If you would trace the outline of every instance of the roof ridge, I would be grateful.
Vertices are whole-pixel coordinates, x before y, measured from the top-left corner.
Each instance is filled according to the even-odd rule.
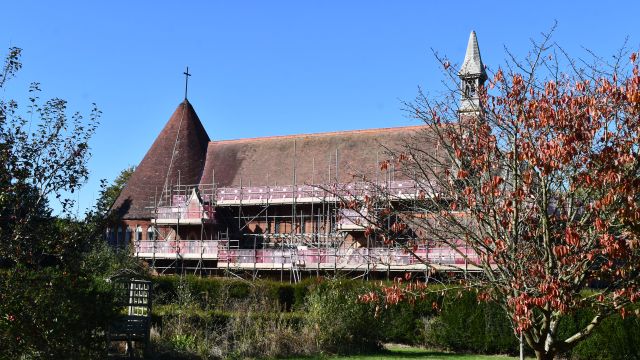
[[[407,130],[424,128],[426,125],[410,125],[408,126],[390,127],[366,129],[345,130],[313,133],[308,133],[284,135],[277,135],[261,137],[253,137],[234,139],[214,140],[210,140],[209,143],[217,143],[215,144],[223,143],[238,142],[249,141],[272,140],[294,138],[326,136],[346,134],[367,133],[371,133],[396,130]]]

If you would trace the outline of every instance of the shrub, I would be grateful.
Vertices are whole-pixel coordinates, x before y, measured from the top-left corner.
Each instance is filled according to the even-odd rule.
[[[116,313],[111,288],[104,280],[56,268],[45,268],[37,271],[18,266],[0,276],[0,358],[61,359],[76,359],[99,358],[105,354],[104,330],[109,321]]]
[[[186,277],[181,281],[176,277],[163,277],[159,288],[164,297],[164,304],[154,308],[154,324],[158,332],[154,341],[156,352],[163,354],[178,354],[198,356],[205,359],[212,358],[280,357],[284,356],[317,354],[321,351],[335,353],[368,352],[379,348],[381,328],[371,305],[356,302],[358,295],[373,285],[349,280],[319,282],[315,280],[293,285],[267,281],[258,281],[253,283],[224,279],[201,279]],[[218,290],[218,294],[206,294],[212,287]],[[207,304],[202,303],[204,293],[209,300]]]
[[[381,329],[381,334],[383,342],[389,342],[407,344],[421,344],[420,337],[422,325],[421,318],[421,311],[413,305],[405,303],[401,303],[396,306],[393,306],[381,312],[379,318],[379,325]]]
[[[370,287],[360,282],[351,282],[340,280],[331,280],[318,285],[307,297],[307,302],[305,310],[305,326],[313,335],[318,349],[324,352],[335,353],[358,353],[375,351],[380,349],[381,332],[378,320],[374,318],[374,305],[357,302],[358,295],[370,289]]]
[[[579,360],[596,359],[608,360],[623,359],[640,359],[640,345],[637,340],[640,338],[640,320],[635,316],[623,318],[618,315],[607,318],[603,321],[590,337],[579,344],[568,354],[571,359]],[[586,310],[582,310],[566,316],[560,322],[558,331],[562,336],[566,336],[584,326],[593,318],[593,312]]]
[[[496,303],[478,303],[475,294],[471,292],[464,292],[460,294],[449,294],[443,299],[441,312],[434,317],[427,317],[423,320],[424,342],[430,346],[457,351],[481,353],[508,353],[516,351],[518,347],[518,341],[504,312]]]
[[[302,319],[300,313],[282,312],[279,304],[270,299],[274,288],[256,285],[248,296],[242,299],[234,299],[230,297],[220,297],[228,302],[220,307],[228,310],[203,309],[195,302],[191,287],[184,282],[175,291],[177,303],[161,305],[154,309],[154,326],[153,347],[158,357],[175,358],[198,358],[202,359],[227,358],[272,357],[296,355],[307,355],[312,353],[308,344],[313,344],[302,327]]]

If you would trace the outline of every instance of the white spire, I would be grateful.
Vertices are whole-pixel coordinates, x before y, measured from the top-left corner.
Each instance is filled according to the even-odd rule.
[[[463,63],[458,74],[461,77],[479,77],[480,82],[484,82],[487,78],[486,72],[483,65],[481,57],[477,39],[475,31],[471,31],[469,38],[466,52]]]
[[[484,83],[487,79],[487,75],[482,61],[475,31],[471,31],[466,52],[463,63],[458,74],[461,80],[460,86],[461,94],[461,101],[459,111],[463,113],[473,112],[476,113],[480,110],[480,100],[478,96],[478,90]]]

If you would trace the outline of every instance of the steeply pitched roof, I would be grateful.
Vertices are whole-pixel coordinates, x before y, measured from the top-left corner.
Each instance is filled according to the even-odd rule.
[[[472,31],[469,38],[468,44],[463,63],[458,74],[463,77],[475,76],[479,76],[482,81],[487,80],[487,76],[481,57],[477,39],[475,31]]]
[[[194,184],[199,182],[205,161],[209,138],[195,111],[190,103],[185,99],[177,108],[146,154],[142,161],[131,176],[122,192],[112,207],[112,211],[117,211],[123,219],[149,218],[151,210],[146,208],[152,205],[150,200],[157,196],[159,197],[165,187],[175,185],[179,182],[183,184]]]
[[[377,175],[382,181],[385,175],[380,170],[379,162],[387,158],[384,147],[399,149],[408,137],[425,128],[422,126],[390,128],[311,134],[218,141],[210,142],[207,153],[206,162],[200,184],[211,184],[213,176],[218,187],[226,187],[246,186],[289,185],[294,184],[294,168],[295,167],[295,184],[328,183],[335,181],[337,167],[339,182],[346,183],[354,180],[354,176],[366,175],[368,179],[376,179]],[[399,171],[396,176],[401,176]]]

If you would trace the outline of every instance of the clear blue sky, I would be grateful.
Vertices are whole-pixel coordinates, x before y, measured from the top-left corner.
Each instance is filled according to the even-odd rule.
[[[636,48],[640,40],[638,24],[639,1],[608,2],[602,1],[202,1],[7,1],[0,6],[0,49],[3,54],[10,45],[24,48],[23,69],[2,97],[24,94],[30,81],[41,81],[45,96],[67,98],[71,109],[86,112],[95,101],[103,113],[100,127],[92,142],[91,178],[79,195],[80,209],[90,206],[97,195],[100,178],[111,180],[125,167],[137,164],[183,97],[185,65],[191,70],[189,98],[212,139],[223,139],[409,125],[414,123],[403,116],[399,100],[412,100],[419,85],[434,93],[441,91],[441,73],[431,53],[431,47],[459,64],[463,58],[469,32],[476,29],[484,62],[493,69],[505,60],[504,46],[520,56],[529,48],[529,39],[550,28],[555,20],[559,21],[555,39],[573,54],[584,55],[583,46],[605,55],[612,54],[629,35],[631,47]]]

